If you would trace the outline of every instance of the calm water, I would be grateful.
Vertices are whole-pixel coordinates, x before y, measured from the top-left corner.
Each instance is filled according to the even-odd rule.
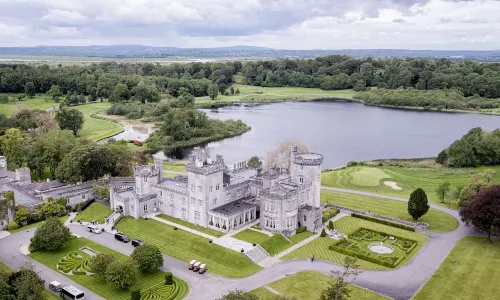
[[[210,144],[211,152],[224,155],[226,163],[244,160],[256,155],[262,158],[282,140],[289,139],[297,139],[306,144],[310,150],[324,154],[324,168],[339,167],[351,160],[358,161],[385,158],[403,158],[432,157],[474,127],[481,127],[486,130],[492,130],[500,127],[500,117],[474,114],[455,114],[399,110],[365,106],[357,103],[339,102],[286,102],[274,104],[253,106],[235,106],[220,108],[216,110],[204,110],[211,118],[226,119],[240,119],[253,129],[241,136]]]

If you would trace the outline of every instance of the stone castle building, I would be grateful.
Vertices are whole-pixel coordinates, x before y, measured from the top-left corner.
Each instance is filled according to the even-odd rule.
[[[320,179],[323,156],[315,153],[299,153],[296,147],[291,147],[290,169],[275,167],[263,173],[246,169],[242,171],[237,168],[231,170],[225,164],[222,156],[218,155],[213,161],[204,150],[197,148],[190,157],[186,166],[187,176],[179,176],[172,178],[163,178],[163,161],[167,159],[163,152],[155,154],[153,166],[136,166],[134,170],[135,186],[121,187],[110,185],[110,200],[111,208],[126,216],[140,217],[156,211],[205,227],[225,232],[237,229],[259,218],[261,228],[273,232],[279,232],[287,236],[294,235],[298,227],[307,227],[308,232],[321,228]]]

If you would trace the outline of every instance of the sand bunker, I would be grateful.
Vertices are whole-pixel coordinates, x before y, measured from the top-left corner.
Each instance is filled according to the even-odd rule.
[[[401,190],[403,189],[399,186],[398,186],[397,182],[389,181],[384,181],[384,184],[395,190]]]

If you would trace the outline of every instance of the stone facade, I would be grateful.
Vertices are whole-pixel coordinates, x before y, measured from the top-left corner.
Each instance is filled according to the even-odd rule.
[[[260,226],[268,231],[279,232],[287,236],[293,235],[298,226],[306,226],[309,231],[314,231],[321,227],[320,182],[322,155],[313,153],[298,153],[295,146],[291,148],[291,165],[290,170],[274,168],[262,174],[246,169],[245,163],[237,163],[231,170],[225,164],[222,156],[217,155],[213,161],[203,149],[195,149],[186,166],[187,176],[179,176],[167,179],[163,178],[163,161],[167,159],[162,152],[154,154],[154,166],[137,166],[134,170],[136,187],[126,187],[118,188],[112,185],[110,189],[110,198],[111,208],[127,216],[138,218],[152,212],[159,212],[205,227],[225,232],[237,229],[258,219],[260,214]]]

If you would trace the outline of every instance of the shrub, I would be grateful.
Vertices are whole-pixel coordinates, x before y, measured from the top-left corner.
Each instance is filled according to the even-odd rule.
[[[115,259],[113,255],[106,253],[99,253],[93,257],[91,263],[91,271],[99,276],[104,276],[106,272],[106,270],[109,265],[110,264],[115,261]]]
[[[328,226],[329,229],[332,230],[334,229],[334,226],[332,221],[330,219]]]
[[[210,238],[209,243],[213,243],[213,242]]]
[[[123,290],[127,289],[132,286],[135,282],[137,278],[137,266],[135,262],[131,259],[125,259],[112,262],[108,267],[105,274],[106,282],[114,288]]]
[[[253,243],[254,248],[257,244],[255,243]]]
[[[160,251],[157,246],[151,245],[144,245],[135,248],[131,256],[131,257],[137,264],[140,271],[144,273],[153,272],[159,267],[163,265],[163,257]]]
[[[358,162],[356,161],[349,161],[346,166],[348,167],[352,167],[358,165]]]
[[[171,272],[166,272],[165,277],[165,285],[173,285],[173,276]]]
[[[323,228],[321,233],[320,236],[321,237],[326,237],[326,232],[324,228]]]
[[[58,218],[50,218],[45,222],[37,229],[33,238],[31,242],[31,245],[34,250],[46,250],[51,251],[59,249],[64,247],[71,238],[70,230],[65,226],[61,222]]]
[[[131,293],[131,298],[129,299],[134,300],[141,300],[141,293],[139,288],[137,287],[133,287],[130,289]]]
[[[19,228],[19,224],[14,221],[10,222],[9,221],[7,228],[9,230],[14,230]]]
[[[241,252],[242,253],[244,253],[244,249],[242,247]]]
[[[307,230],[307,227],[303,226],[305,227],[300,227],[296,229],[296,234],[304,232]]]
[[[355,213],[352,213],[351,216],[357,218],[366,220],[382,224],[398,228],[409,231],[415,232],[415,228],[410,226],[389,221],[380,219],[373,217],[363,215]]]
[[[82,204],[81,205],[80,211],[83,211],[93,203],[95,202],[95,199],[90,199],[92,200],[89,200],[85,202]]]

